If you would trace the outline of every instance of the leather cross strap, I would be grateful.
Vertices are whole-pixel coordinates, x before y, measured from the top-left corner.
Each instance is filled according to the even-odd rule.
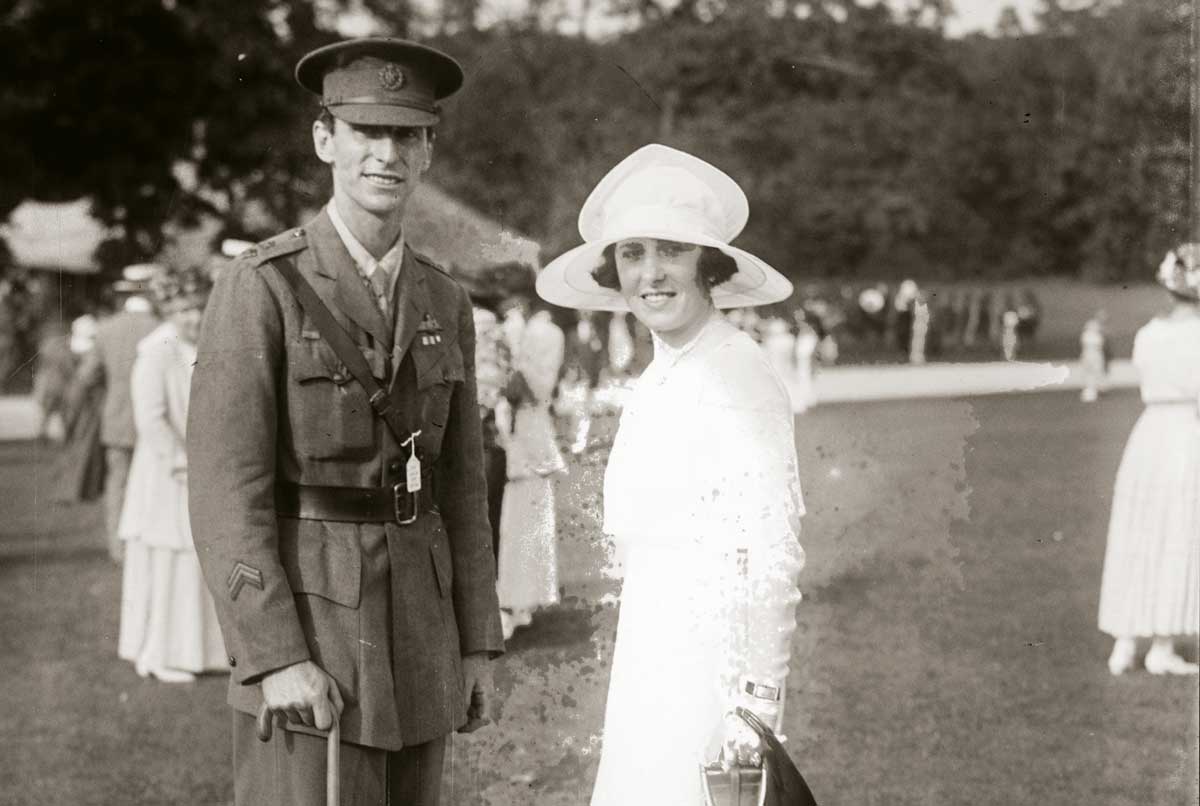
[[[367,393],[369,402],[375,412],[387,425],[397,440],[403,444],[409,439],[411,432],[399,409],[393,406],[391,398],[375,379],[368,363],[351,337],[337,321],[311,285],[303,276],[289,256],[279,256],[270,261],[292,290],[302,308],[312,319],[319,333],[353,377]]]

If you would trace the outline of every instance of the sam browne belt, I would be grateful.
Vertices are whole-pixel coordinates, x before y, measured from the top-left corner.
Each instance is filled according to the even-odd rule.
[[[394,523],[405,525],[413,523],[420,513],[437,511],[432,489],[432,473],[425,469],[422,474],[422,489],[418,492],[410,493],[403,482],[388,487],[370,488],[304,485],[282,482],[276,485],[275,508],[277,515],[302,519],[362,523]]]

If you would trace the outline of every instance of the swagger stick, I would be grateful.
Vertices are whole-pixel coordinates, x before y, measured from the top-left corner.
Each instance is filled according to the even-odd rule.
[[[336,711],[334,711],[333,722],[328,736],[327,757],[327,772],[326,791],[327,806],[340,806],[340,725]]]

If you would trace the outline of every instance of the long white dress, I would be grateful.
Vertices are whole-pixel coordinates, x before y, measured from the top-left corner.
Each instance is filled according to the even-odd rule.
[[[512,432],[505,441],[508,481],[504,491],[501,508],[497,590],[501,607],[516,612],[526,612],[558,602],[557,534],[554,489],[554,475],[565,471],[565,463],[557,447],[553,417],[550,408],[558,375],[564,359],[565,336],[545,311],[531,317],[524,328],[512,368],[522,374],[534,396],[534,400],[525,402],[515,409]]]
[[[180,340],[172,323],[161,324],[140,342],[132,373],[131,394],[137,437],[118,532],[125,545],[118,655],[147,671],[171,669],[195,673],[228,669],[226,655],[213,601],[202,576],[188,520],[185,438],[188,398],[196,348]]]
[[[1137,637],[1195,635],[1200,631],[1200,316],[1156,318],[1137,332],[1132,359],[1140,374],[1142,398],[1146,405],[1128,440],[1116,478],[1101,589],[1098,623],[1100,630],[1115,637]]]
[[[798,592],[795,581],[805,556],[797,540],[803,505],[797,471],[791,412],[787,392],[756,342],[715,314],[692,343],[676,350],[656,340],[654,360],[640,378],[624,410],[605,478],[604,525],[623,557],[624,581],[604,726],[602,754],[591,806],[698,806],[702,799],[698,765],[718,754],[724,714],[739,703],[764,712],[763,703],[736,693],[745,680],[785,688]]]

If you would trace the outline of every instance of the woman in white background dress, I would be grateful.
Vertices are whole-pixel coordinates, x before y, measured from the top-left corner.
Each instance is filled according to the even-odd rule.
[[[1100,596],[1099,628],[1116,639],[1108,662],[1111,673],[1120,674],[1134,666],[1137,638],[1152,639],[1143,666],[1153,674],[1196,674],[1200,667],[1175,653],[1174,639],[1200,634],[1200,244],[1187,244],[1168,254],[1157,276],[1175,300],[1173,311],[1146,324],[1136,335],[1132,360],[1139,373],[1144,410],[1130,436],[1117,474]]]
[[[203,580],[192,539],[188,517],[185,427],[196,340],[209,285],[206,277],[196,270],[166,273],[155,281],[154,291],[165,321],[140,342],[133,369],[131,392],[137,436],[119,528],[125,547],[118,655],[133,663],[141,676],[153,675],[164,682],[189,682],[197,673],[227,669],[226,655],[212,600]]]
[[[564,358],[565,336],[545,309],[534,312],[524,324],[513,360],[513,381],[509,385],[520,389],[515,395],[511,433],[500,435],[507,453],[507,477],[501,507],[497,589],[505,638],[509,638],[517,627],[529,624],[536,609],[558,603],[557,530],[554,489],[555,476],[565,471],[565,463],[558,448],[551,405]]]
[[[803,554],[797,539],[803,510],[787,392],[759,346],[715,311],[784,300],[792,291],[788,281],[761,260],[728,244],[743,228],[748,214],[746,196],[730,177],[694,156],[653,144],[626,158],[601,181],[582,208],[579,228],[586,242],[553,261],[538,278],[538,294],[558,305],[588,309],[629,311],[653,333],[655,354],[626,403],[607,470],[604,493],[604,527],[623,553],[625,574],[604,727],[602,752],[592,806],[698,806],[702,801],[699,767],[724,751],[727,759],[753,760],[755,737],[725,715],[741,704],[777,728],[781,718]]]

